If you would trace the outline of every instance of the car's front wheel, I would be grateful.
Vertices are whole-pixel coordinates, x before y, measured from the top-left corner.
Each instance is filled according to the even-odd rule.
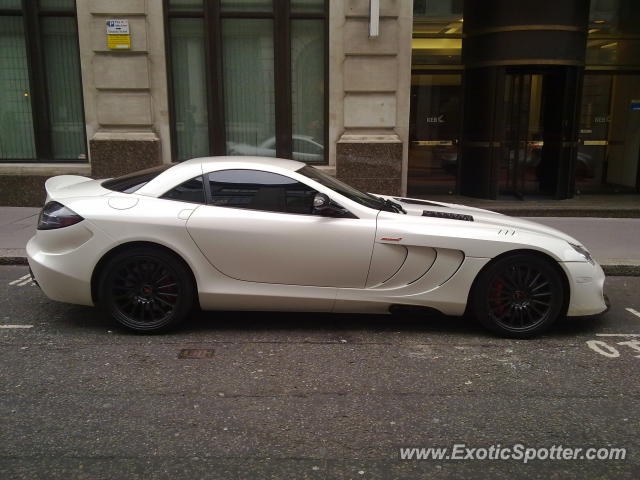
[[[499,335],[515,338],[527,338],[540,334],[551,326],[557,319],[565,314],[567,294],[561,274],[551,262],[540,255],[523,253],[500,258],[486,268],[476,280],[472,294],[472,310],[477,319],[486,327]]]
[[[192,279],[187,267],[175,256],[160,249],[138,247],[116,254],[104,268],[100,284],[100,302],[115,320],[127,328],[144,333],[160,333],[173,328],[188,316],[194,302],[194,288]]]

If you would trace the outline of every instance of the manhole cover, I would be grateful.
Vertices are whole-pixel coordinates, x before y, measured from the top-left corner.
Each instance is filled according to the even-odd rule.
[[[214,353],[214,349],[181,349],[178,355],[178,359],[200,359],[209,358],[213,357]]]

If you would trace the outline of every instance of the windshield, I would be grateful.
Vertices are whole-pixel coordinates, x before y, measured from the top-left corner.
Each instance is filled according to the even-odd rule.
[[[393,211],[383,199],[368,193],[362,192],[351,186],[311,166],[307,165],[297,170],[297,172],[316,181],[321,184],[354,201],[360,204],[373,209]]]

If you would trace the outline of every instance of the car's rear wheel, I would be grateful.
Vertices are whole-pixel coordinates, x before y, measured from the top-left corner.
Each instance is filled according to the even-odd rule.
[[[561,274],[551,261],[534,254],[514,254],[497,260],[482,272],[475,282],[472,300],[472,310],[477,319],[487,328],[500,335],[515,338],[528,338],[544,332],[560,317],[566,313],[565,299],[567,294]]]
[[[120,252],[110,260],[103,271],[100,286],[100,303],[105,306],[112,317],[125,327],[143,333],[161,333],[173,328],[185,319],[189,314],[194,301],[194,288],[192,279],[187,267],[175,256],[160,249],[138,247],[131,250]]]

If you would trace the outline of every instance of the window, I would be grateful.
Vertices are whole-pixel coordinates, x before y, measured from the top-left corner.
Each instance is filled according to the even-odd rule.
[[[381,210],[395,211],[395,209],[388,210],[384,200],[369,193],[362,192],[351,186],[311,166],[307,165],[296,171],[298,173],[307,177],[325,186],[357,203],[370,208]]]
[[[640,15],[640,3],[636,0],[592,0],[590,4],[589,25],[586,55],[586,66],[605,66],[629,68],[637,69],[640,65],[640,43],[638,39]]]
[[[193,203],[197,203],[201,204],[205,203],[204,186],[202,176],[198,176],[183,183],[164,194],[162,198],[186,202]]]
[[[171,119],[173,157],[178,161],[210,154],[277,156],[313,163],[325,163],[327,97],[325,90],[327,79],[326,24],[327,0],[164,0],[170,65]],[[296,136],[309,138],[310,142],[294,144]]]
[[[591,0],[590,5],[585,74],[583,81],[580,124],[580,141],[576,165],[576,189],[577,193],[622,192],[632,192],[640,189],[640,113],[638,106],[640,94],[640,3],[636,0]]]
[[[211,195],[210,203],[216,206],[239,208],[276,212],[302,214],[313,214],[313,201],[316,191],[312,188],[298,181],[282,175],[262,171],[238,169],[213,172],[208,175]]]
[[[412,64],[414,68],[419,65],[460,65],[462,61],[462,54],[463,0],[414,0],[413,7]]]
[[[107,180],[102,182],[101,186],[107,189],[124,193],[133,193],[140,188],[166,170],[174,166],[172,163],[163,165],[135,172],[119,177]]]
[[[45,0],[33,1],[5,0],[0,2],[0,113],[0,161],[65,161],[86,161],[86,140],[79,58],[77,26],[74,0]]]

